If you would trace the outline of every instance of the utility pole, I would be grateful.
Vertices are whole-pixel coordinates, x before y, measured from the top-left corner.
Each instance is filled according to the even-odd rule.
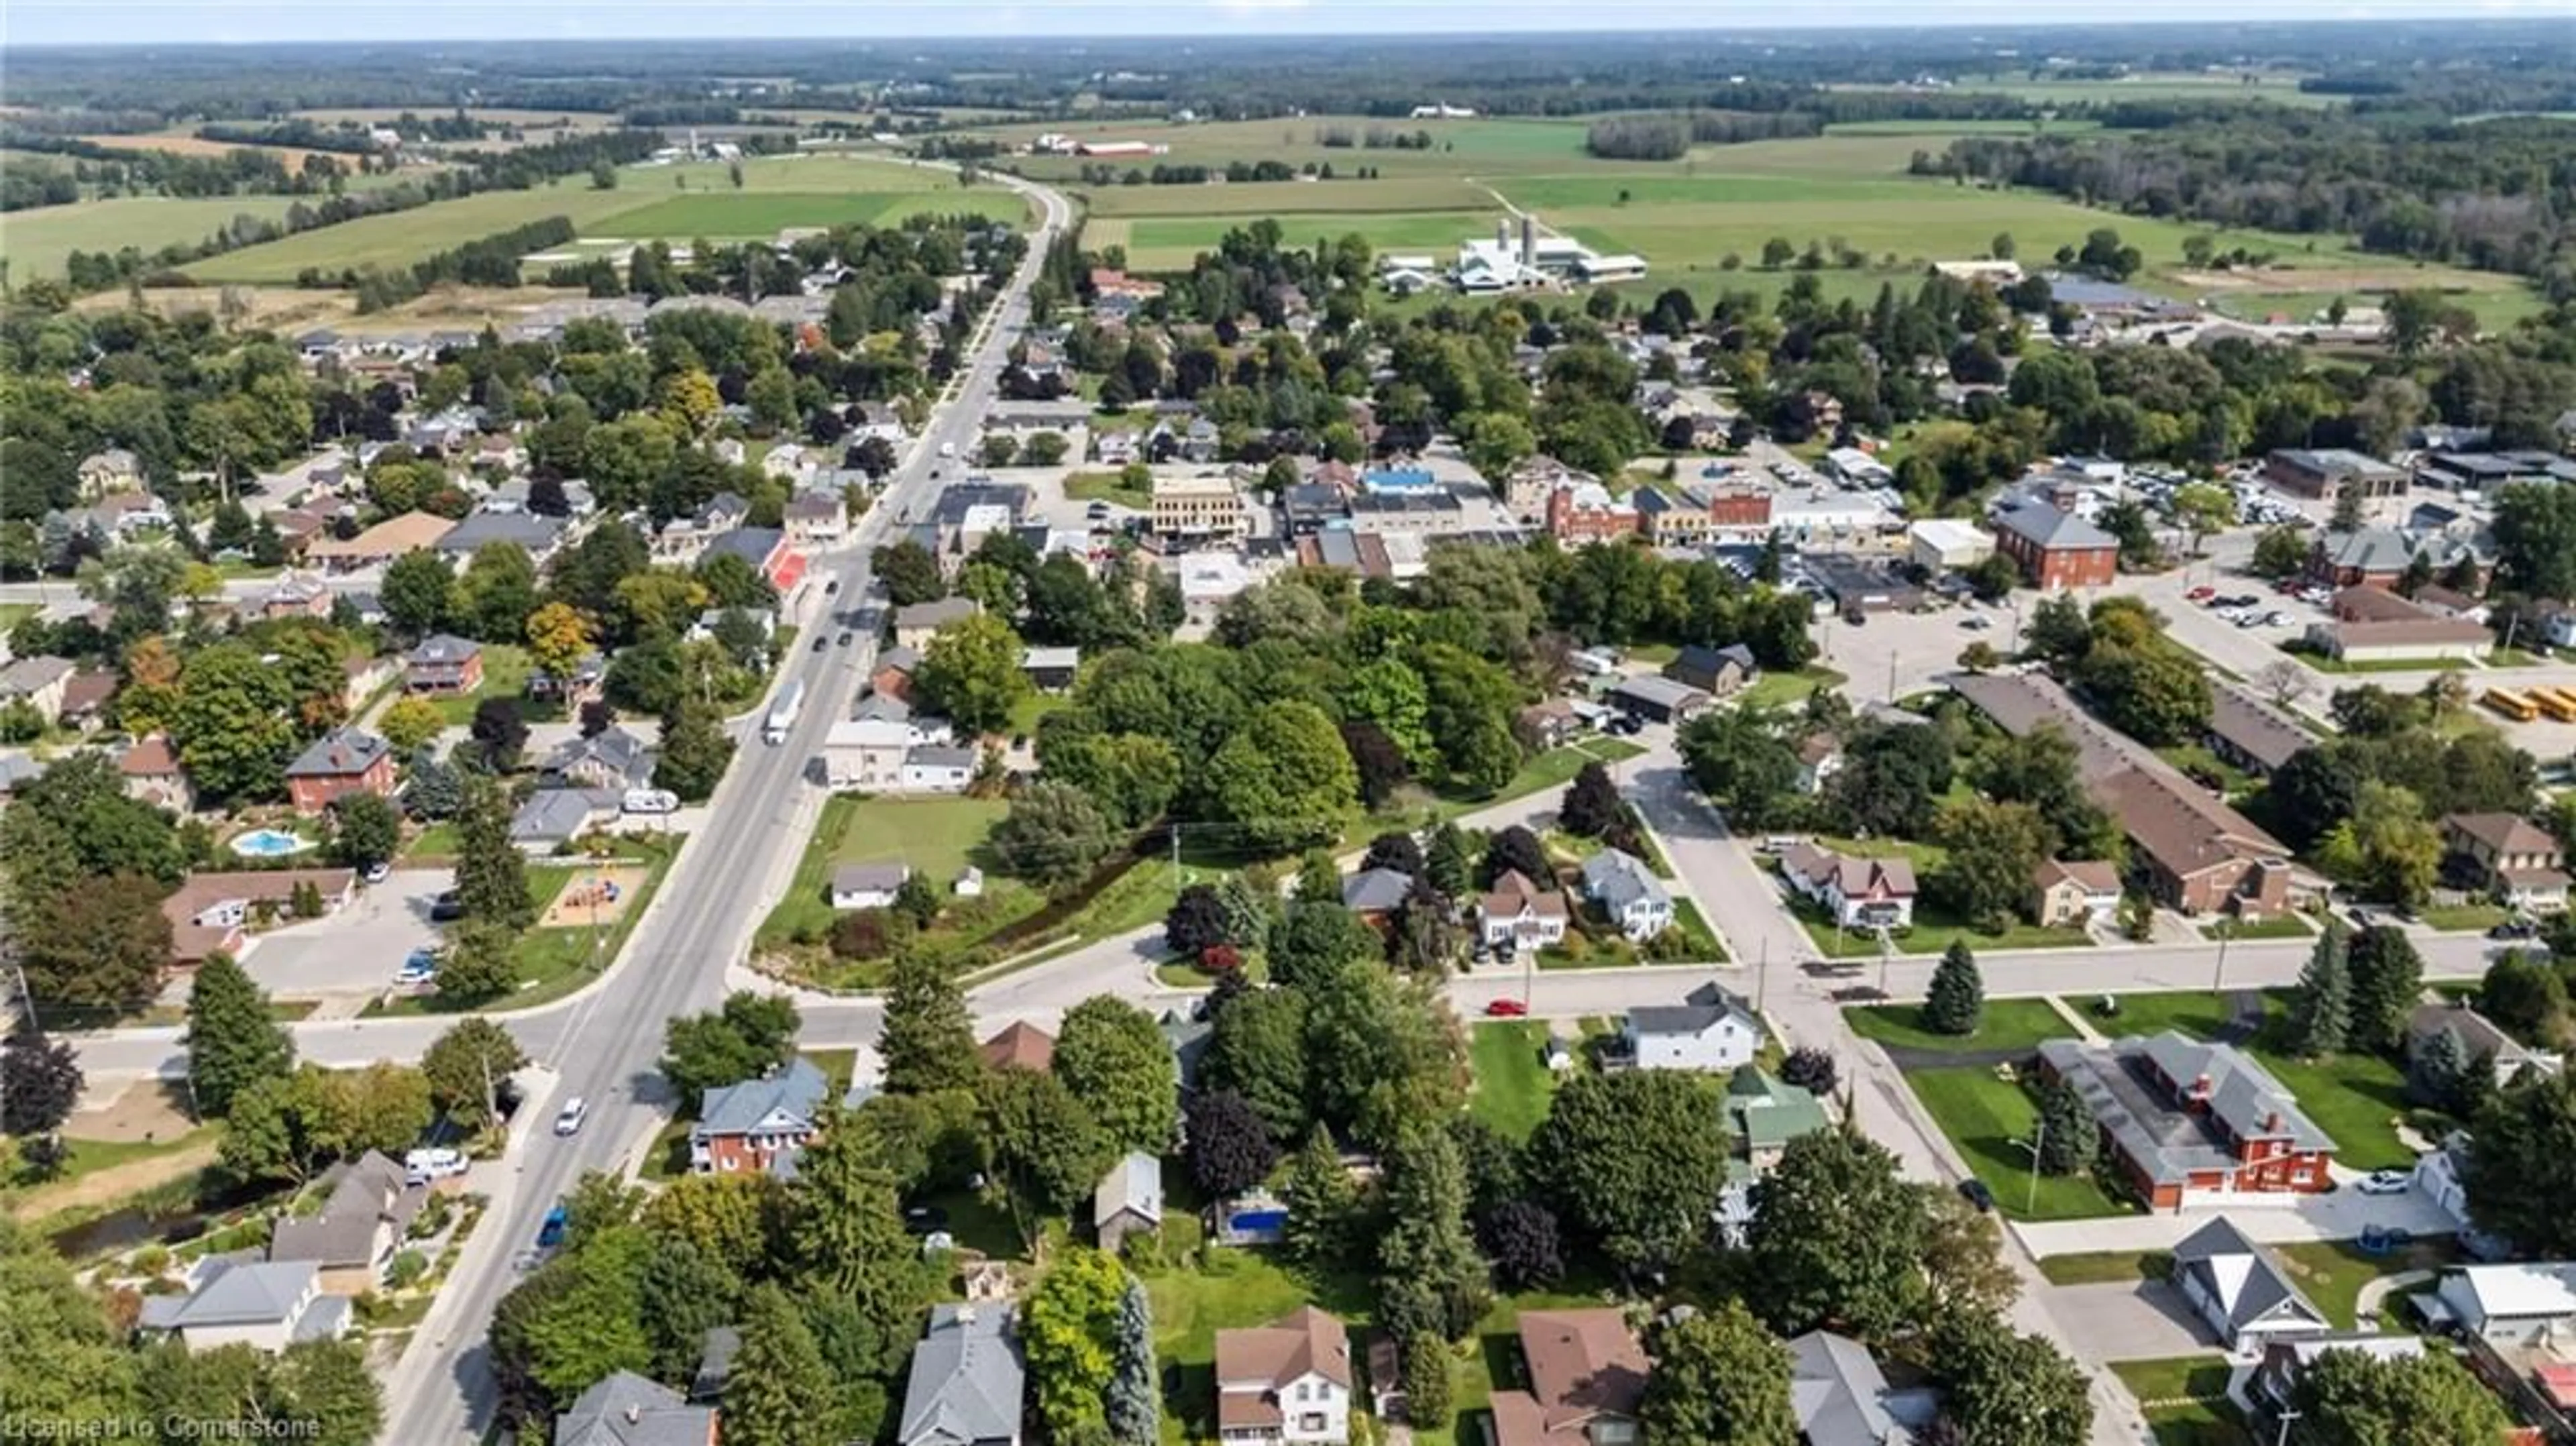
[[[2217,926],[2219,942],[2219,948],[2213,978],[2212,993],[2222,993],[2224,972],[2228,949],[2234,933],[2234,920],[2230,918],[2220,920]]]

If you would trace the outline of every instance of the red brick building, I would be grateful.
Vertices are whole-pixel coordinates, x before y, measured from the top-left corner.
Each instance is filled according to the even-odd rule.
[[[2040,1046],[2043,1075],[2072,1087],[2100,1128],[2110,1162],[2152,1208],[2169,1210],[2228,1194],[2323,1193],[2331,1188],[2332,1139],[2301,1112],[2292,1096],[2255,1061],[2231,1045],[2198,1043],[2171,1030],[2146,1039],[2123,1039],[2105,1047],[2058,1039]]]
[[[1995,519],[1997,550],[2014,560],[2034,586],[2046,592],[2109,586],[2115,578],[2118,553],[2118,540],[2077,515],[2034,500],[2010,509]]]
[[[1606,489],[1595,483],[1555,489],[1546,500],[1545,523],[1549,534],[1563,544],[1584,545],[1633,537],[1639,532],[1639,515],[1634,505],[1612,497]]]
[[[286,780],[296,812],[308,816],[319,815],[340,796],[362,792],[390,798],[396,787],[395,764],[390,747],[383,738],[355,727],[341,727],[319,739],[287,767]]]

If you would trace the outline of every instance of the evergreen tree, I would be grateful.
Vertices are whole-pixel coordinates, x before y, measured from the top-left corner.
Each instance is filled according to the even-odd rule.
[[[2473,1064],[2459,1035],[2449,1028],[2436,1028],[2422,1038],[2415,1048],[2408,1067],[2408,1092],[2418,1103],[2437,1110],[2451,1110],[2459,1100]]]
[[[1110,1437],[1121,1446],[1155,1446],[1160,1432],[1160,1397],[1156,1367],[1150,1299],[1141,1282],[1130,1276],[1120,1297],[1114,1325],[1115,1349],[1113,1372],[1102,1399]]]
[[[1349,1242],[1351,1218],[1356,1205],[1356,1190],[1325,1129],[1315,1128],[1292,1160],[1281,1194],[1288,1211],[1282,1242],[1289,1257],[1314,1272],[1329,1268],[1341,1260]]]
[[[818,1135],[799,1156],[796,1176],[789,1186],[786,1232],[789,1258],[808,1287],[847,1296],[872,1320],[902,1319],[919,1304],[920,1273],[915,1268],[918,1251],[902,1220],[895,1176],[883,1165],[870,1130],[846,1127],[850,1119],[837,1109],[827,1109]]]
[[[459,819],[455,883],[458,900],[466,918],[488,921],[514,932],[524,930],[534,922],[536,914],[525,871],[525,858],[510,837],[511,809],[497,782],[481,780],[468,785]]]
[[[2348,963],[2350,934],[2340,920],[2329,919],[2296,985],[2290,1012],[2291,1041],[2302,1057],[2319,1058],[2341,1053],[2347,1043],[2350,1023],[2351,981]]]
[[[982,1074],[982,1064],[961,989],[944,960],[919,952],[898,956],[891,971],[879,1046],[884,1062],[884,1089],[893,1094],[928,1094],[946,1090],[974,1088]]]
[[[1491,1302],[1489,1274],[1467,1223],[1467,1179],[1455,1140],[1445,1131],[1425,1126],[1408,1129],[1387,1154],[1385,1168],[1388,1226],[1378,1245],[1380,1315],[1386,1328],[1400,1336],[1428,1330],[1453,1341],[1466,1335]]]
[[[208,956],[193,980],[187,1014],[188,1078],[197,1111],[203,1118],[223,1118],[241,1093],[262,1080],[284,1078],[293,1071],[295,1051],[291,1038],[270,1016],[266,996],[230,956],[219,951]]]
[[[1938,1033],[1959,1036],[1973,1035],[1979,1027],[1983,1002],[1982,982],[1974,956],[1964,940],[1954,940],[1945,952],[1932,977],[1921,1016],[1926,1027]]]
[[[826,1413],[816,1408],[834,1395],[834,1382],[811,1331],[786,1292],[775,1283],[764,1283],[752,1292],[741,1328],[741,1343],[727,1376],[724,1400],[724,1439],[732,1446],[839,1446]]]
[[[2049,1082],[2039,1092],[2040,1138],[2038,1164],[2041,1173],[2063,1176],[2086,1173],[2094,1166],[2099,1154],[2099,1129],[2077,1092],[2062,1082]]]
[[[1453,1406],[1450,1360],[1446,1342],[1436,1333],[1425,1331],[1401,1339],[1401,1374],[1408,1422],[1424,1429],[1445,1431],[1450,1424]]]
[[[2354,938],[2349,955],[2351,1005],[2349,1039],[2353,1047],[2383,1054],[2393,1053],[2402,1040],[2406,1020],[2422,994],[2422,960],[2413,943],[2396,926],[2376,925],[2363,930]]]
[[[1464,831],[1452,822],[1444,822],[1432,831],[1425,854],[1425,877],[1443,896],[1463,899],[1474,885],[1475,852]]]

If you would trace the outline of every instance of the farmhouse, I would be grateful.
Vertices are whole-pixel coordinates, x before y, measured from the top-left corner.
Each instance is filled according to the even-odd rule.
[[[2074,1090],[2101,1130],[2113,1164],[2154,1209],[2172,1209],[2236,1193],[2316,1193],[2329,1190],[2333,1141],[2300,1111],[2291,1095],[2252,1059],[2229,1044],[2201,1044],[2171,1030],[2150,1038],[2125,1038],[2103,1047],[2059,1039],[2040,1045],[2041,1070]]]

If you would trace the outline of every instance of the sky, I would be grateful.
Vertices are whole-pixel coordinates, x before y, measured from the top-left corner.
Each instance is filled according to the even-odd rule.
[[[2144,8],[2121,0],[1955,0],[1936,8],[1911,0],[1811,0],[1788,8],[1768,0],[1504,0],[739,0],[550,0],[512,5],[432,0],[304,0],[300,3],[235,3],[231,0],[0,0],[0,44],[164,44],[209,42],[838,37],[846,38],[1461,33],[1814,27],[1844,25],[2011,24],[2440,18],[2567,15],[2570,0],[2165,0]]]

